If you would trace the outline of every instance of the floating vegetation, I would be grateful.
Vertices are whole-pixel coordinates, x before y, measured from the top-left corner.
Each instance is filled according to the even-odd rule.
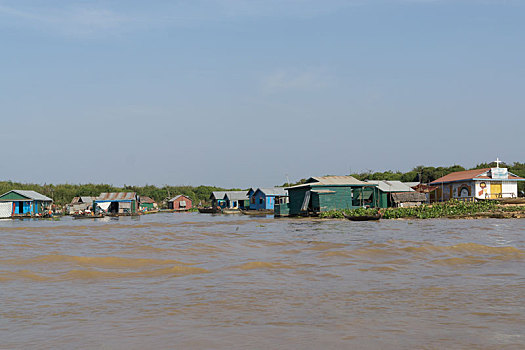
[[[397,208],[393,208],[381,209],[383,219],[417,218],[420,219],[473,216],[484,213],[513,212],[525,212],[525,206],[504,207],[493,201],[488,201],[466,202],[455,200],[441,203],[425,204],[417,207]],[[380,209],[374,208],[359,208],[357,209],[335,210],[320,213],[319,218],[344,218],[345,214],[349,216],[361,216],[376,215]]]

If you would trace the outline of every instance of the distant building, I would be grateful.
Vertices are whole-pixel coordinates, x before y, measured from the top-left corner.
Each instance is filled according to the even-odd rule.
[[[391,193],[391,202],[393,207],[412,207],[421,205],[427,202],[427,198],[426,194],[414,191],[415,192],[401,192]]]
[[[519,181],[525,181],[525,179],[509,172],[507,168],[500,168],[498,159],[496,168],[492,168],[478,169],[456,172],[444,176],[430,183],[430,185],[436,187],[436,190],[431,193],[430,197],[432,201],[446,201],[452,199],[491,199],[514,198],[518,196],[518,190],[517,185]]]
[[[168,209],[171,209],[177,211],[184,211],[188,210],[192,208],[192,199],[184,195],[177,195],[177,196],[173,198],[168,201]]]
[[[274,210],[275,203],[279,203],[279,198],[288,198],[288,193],[284,188],[280,187],[276,187],[272,188],[259,188],[255,191],[253,193],[250,198],[250,206],[249,206],[251,210]]]
[[[140,196],[140,209],[144,211],[149,211],[158,209],[158,204],[152,198],[145,196]]]
[[[78,197],[74,197],[70,204],[69,203],[66,207],[66,213],[68,214],[77,213],[81,211],[91,210],[92,208],[93,202],[96,197],[84,196],[80,196]]]
[[[37,192],[28,190],[12,190],[0,196],[0,218],[6,218],[14,216],[36,216],[45,214],[46,211],[50,210],[53,201],[52,199]]]
[[[224,198],[224,197],[226,193],[225,191],[213,191],[209,198],[211,202],[211,206],[215,208],[216,207],[226,208],[226,201]]]
[[[358,180],[351,176],[327,176],[323,177],[314,177],[310,178],[303,184],[286,188],[289,196],[289,202],[286,209],[281,206],[278,211],[281,215],[288,215],[292,216],[303,215],[315,215],[322,212],[337,209],[351,209],[365,206],[370,207],[378,207],[379,191],[376,184],[371,184]]]
[[[244,209],[249,208],[249,203],[248,192],[246,191],[226,191],[224,197],[225,202],[226,200],[226,207],[230,209]]]
[[[118,192],[116,193],[103,193],[99,196],[98,196],[94,202],[94,208],[95,210],[99,209],[109,214],[120,215],[131,215],[136,214],[138,210],[139,198],[135,192]]]
[[[400,202],[394,200],[393,194],[400,193],[406,193],[415,192],[412,188],[402,182],[393,180],[389,181],[385,180],[365,180],[365,182],[370,184],[374,184],[378,186],[379,192],[377,207],[384,208],[402,206]],[[406,196],[402,198],[408,198],[410,198]],[[416,196],[417,198],[421,198],[420,196]],[[402,197],[394,197],[396,198],[400,198]],[[425,201],[425,199],[422,200]]]

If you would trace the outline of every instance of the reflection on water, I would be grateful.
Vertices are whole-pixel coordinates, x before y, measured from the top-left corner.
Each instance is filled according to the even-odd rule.
[[[372,349],[427,348],[517,349],[525,347],[524,325],[525,265],[525,220],[447,220],[366,222],[299,220],[189,214],[158,214],[117,220],[74,221],[68,218],[57,221],[0,221],[0,348],[93,348],[116,349],[169,348],[199,349],[252,348],[359,348]]]

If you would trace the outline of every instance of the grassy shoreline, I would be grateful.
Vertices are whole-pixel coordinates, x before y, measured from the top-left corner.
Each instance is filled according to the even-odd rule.
[[[430,205],[425,204],[417,207],[405,208],[393,208],[381,209],[382,219],[424,219],[439,218],[462,219],[489,218],[525,218],[525,206],[505,206],[492,201],[470,202],[452,201],[441,203],[437,203]],[[344,215],[355,216],[373,215],[377,214],[378,209],[372,208],[361,208],[357,209],[333,210],[319,214],[319,218],[324,219],[343,219]]]

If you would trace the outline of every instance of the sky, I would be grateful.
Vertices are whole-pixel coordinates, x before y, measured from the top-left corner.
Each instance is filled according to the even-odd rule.
[[[213,185],[232,188],[267,187],[312,176],[341,175],[364,171],[409,170],[418,165],[443,166],[458,164],[469,167],[498,158],[507,162],[525,162],[525,0],[150,0],[0,0],[0,139],[3,145],[0,180],[39,183],[107,183],[115,185]]]

